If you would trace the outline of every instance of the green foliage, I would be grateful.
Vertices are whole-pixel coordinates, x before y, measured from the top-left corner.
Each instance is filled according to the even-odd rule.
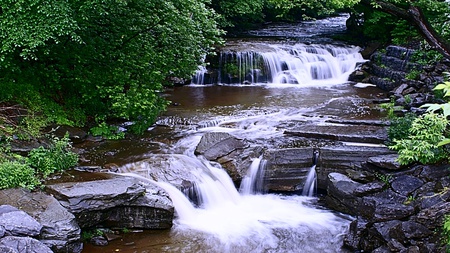
[[[412,70],[408,73],[406,74],[405,78],[409,80],[417,80],[419,77],[421,73],[421,71],[415,69],[413,70]]]
[[[56,171],[62,171],[76,165],[78,160],[78,155],[70,151],[71,146],[67,135],[61,139],[54,137],[48,148],[41,147],[31,150],[28,157],[24,157],[20,155],[11,152],[10,147],[9,140],[0,140],[0,190],[8,188],[21,187],[29,189],[33,189],[41,184],[41,180],[43,180]]]
[[[27,164],[20,161],[6,161],[0,163],[0,190],[10,188],[21,187],[29,189],[32,189],[40,185],[40,181],[34,172],[36,171]]]
[[[449,121],[442,115],[431,113],[427,113],[420,116],[413,121],[409,133],[408,138],[397,140],[399,139],[394,139],[393,144],[390,148],[397,151],[399,155],[398,162],[403,165],[419,162],[423,164],[432,164],[440,161],[446,158],[447,154],[446,150],[438,145],[444,138],[444,132]]]
[[[408,137],[410,133],[410,129],[412,125],[412,124],[417,117],[416,114],[412,113],[408,113],[404,115],[406,116],[400,117],[395,117],[391,118],[389,127],[387,131],[388,133],[388,138],[391,144],[395,140],[399,140],[404,139]]]
[[[100,229],[91,229],[89,230],[83,230],[81,234],[81,240],[84,241],[90,241],[93,237],[102,236],[104,235],[103,231]]]
[[[33,111],[41,113],[51,121],[63,124],[80,125],[87,119],[100,121],[117,118],[136,122],[134,130],[141,132],[154,122],[157,115],[166,108],[167,102],[159,94],[172,77],[187,78],[194,73],[204,56],[209,53],[220,40],[221,31],[217,29],[215,12],[206,6],[207,1],[174,0],[169,1],[155,0],[130,0],[126,1],[106,0],[70,0],[59,3],[50,1],[34,0],[4,1],[0,13],[0,86],[10,86],[1,96],[10,101],[15,101],[26,107],[38,105]],[[21,95],[29,96],[29,92],[33,94],[33,100],[22,99]],[[24,91],[9,93],[11,87],[17,91]]]
[[[37,172],[44,178],[55,172],[60,172],[76,165],[78,161],[78,155],[70,151],[71,145],[70,146],[68,135],[61,139],[54,137],[52,144],[47,148],[41,147],[31,150],[28,157],[27,162],[31,167],[36,168]]]
[[[445,243],[447,249],[446,252],[449,252],[450,246],[450,214],[449,216],[448,214],[444,216],[444,221],[442,229],[443,229],[443,243]]]
[[[113,140],[122,139],[126,136],[124,132],[120,132],[117,126],[113,126],[109,125],[105,122],[103,122],[97,126],[90,129],[91,134],[94,136],[101,136],[107,139]]]

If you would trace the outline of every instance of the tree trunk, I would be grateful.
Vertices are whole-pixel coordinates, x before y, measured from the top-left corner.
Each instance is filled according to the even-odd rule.
[[[446,58],[450,59],[450,44],[436,32],[436,31],[430,24],[419,7],[413,6],[411,5],[406,9],[399,7],[391,3],[382,1],[375,0],[361,0],[361,3],[373,7],[372,4],[379,6],[379,10],[398,17],[406,20],[413,24],[418,30],[424,39],[429,43],[431,47],[443,54]]]

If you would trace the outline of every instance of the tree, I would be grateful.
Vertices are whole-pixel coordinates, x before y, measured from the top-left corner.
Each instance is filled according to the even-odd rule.
[[[439,33],[437,29],[439,25],[446,24],[448,26],[450,9],[449,3],[445,1],[433,0],[429,1],[421,0],[405,1],[395,0],[389,1],[367,0],[361,0],[361,4],[375,8],[392,15],[403,19],[414,25],[426,41],[436,50],[443,54],[446,58],[450,58],[450,45],[443,35],[444,30]],[[435,20],[434,25],[430,22],[430,18]]]
[[[164,85],[169,85],[171,77],[186,78],[191,76],[201,62],[202,58],[212,50],[213,46],[220,42],[221,31],[216,27],[215,12],[206,6],[207,1],[199,0],[78,0],[56,1],[32,0],[1,0],[0,15],[0,39],[2,43],[0,50],[0,84],[4,88],[13,86],[28,87],[38,92],[42,98],[56,102],[67,112],[75,109],[80,113],[99,122],[107,119],[118,118],[135,122],[134,130],[141,132],[154,122],[157,115],[164,110],[167,103],[159,94]],[[9,99],[21,100],[19,93]]]

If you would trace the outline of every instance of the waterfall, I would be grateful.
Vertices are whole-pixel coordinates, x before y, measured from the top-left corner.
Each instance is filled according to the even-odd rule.
[[[252,162],[249,169],[249,172],[242,180],[239,191],[242,194],[250,194],[263,193],[265,192],[264,187],[264,174],[267,161],[261,157],[257,158],[255,158]]]
[[[316,149],[313,154],[313,164],[310,169],[307,175],[302,192],[302,195],[312,197],[317,191],[317,180],[316,167],[319,153]]]
[[[252,49],[248,51],[221,51],[219,59],[218,84],[255,84],[259,83],[282,84],[295,84],[304,85],[313,83],[334,83],[334,84],[346,82],[351,72],[355,70],[357,64],[364,61],[360,53],[360,47],[349,47],[329,45],[308,45],[302,44],[288,45],[264,44],[264,48],[257,51]],[[204,84],[197,80],[205,80],[198,75],[206,73],[206,71],[198,71],[192,82],[194,84]]]
[[[179,238],[190,252],[292,252],[295,248],[295,252],[340,252],[342,241],[341,235],[346,231],[348,222],[336,216],[331,212],[312,207],[308,203],[311,199],[300,196],[284,196],[269,194],[239,194],[227,173],[221,168],[212,166],[206,161],[202,159],[206,169],[200,176],[196,184],[197,194],[201,200],[201,204],[195,208],[187,197],[172,185],[162,182],[154,182],[168,193],[174,204],[176,216],[172,230],[173,237]],[[265,162],[260,158],[256,158],[250,168],[250,174],[254,176]],[[177,245],[177,251],[181,250]]]

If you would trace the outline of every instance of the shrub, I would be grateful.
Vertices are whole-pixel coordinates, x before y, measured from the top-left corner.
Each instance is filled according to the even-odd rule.
[[[32,150],[29,154],[27,161],[28,164],[36,169],[39,174],[44,178],[57,171],[62,171],[76,165],[78,160],[78,155],[70,150],[71,146],[67,133],[66,136],[61,139],[55,137],[52,144],[48,148],[40,147]]]
[[[390,143],[393,143],[394,140],[399,140],[407,138],[409,136],[411,125],[412,127],[412,122],[417,118],[416,114],[412,113],[408,113],[403,117],[395,117],[391,118],[390,123],[390,125],[387,131],[388,131],[388,138]]]
[[[35,173],[35,170],[25,163],[17,161],[8,161],[6,162],[0,163],[0,190],[10,188],[21,187],[29,189],[32,189],[41,184],[38,178]]]
[[[398,160],[399,164],[406,165],[415,162],[419,162],[423,164],[430,164],[438,162],[446,158],[447,154],[446,150],[438,144],[444,139],[444,132],[449,121],[442,115],[429,112],[417,118],[412,122],[408,137],[404,139],[394,139],[394,144],[390,148],[397,151],[399,155]]]

